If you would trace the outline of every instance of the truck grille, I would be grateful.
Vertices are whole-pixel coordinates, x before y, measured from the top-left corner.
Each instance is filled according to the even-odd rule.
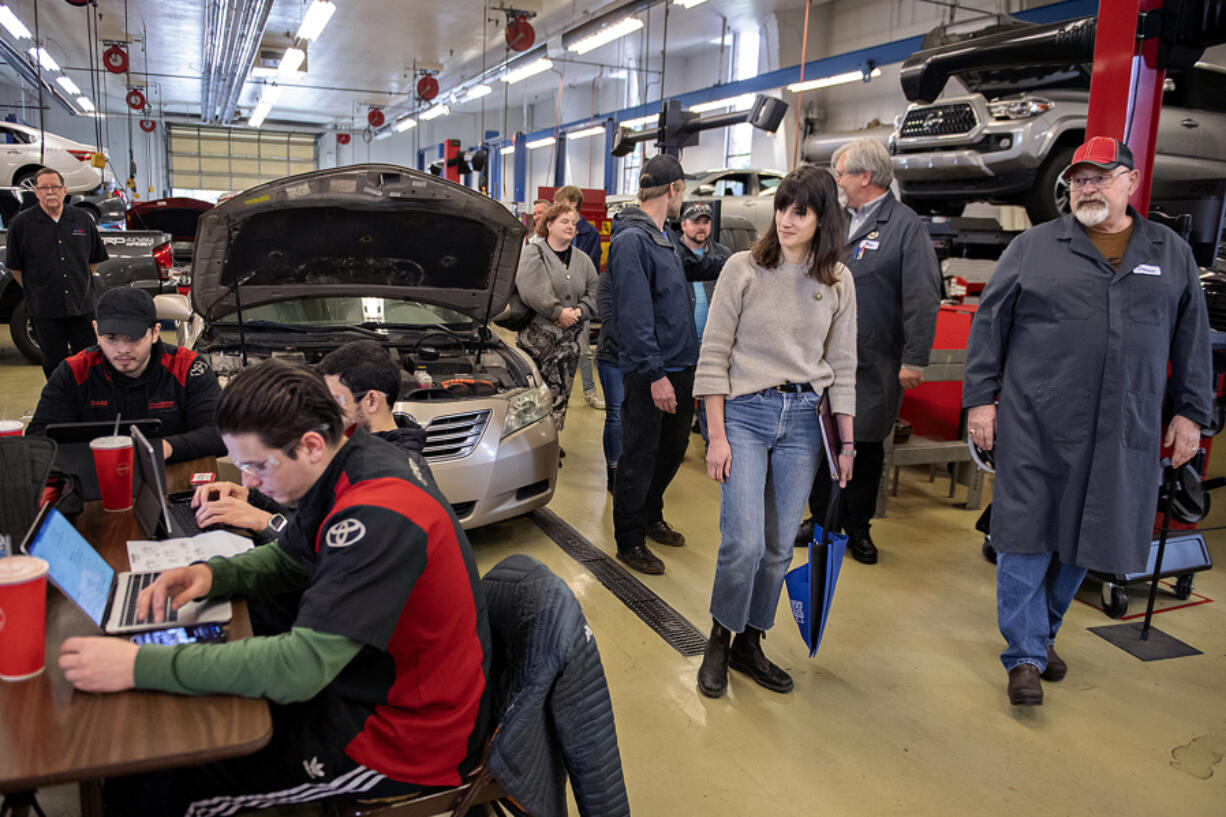
[[[491,409],[482,410],[434,418],[425,427],[427,438],[423,452],[424,456],[430,461],[458,459],[470,454],[478,442],[491,416]]]
[[[907,112],[899,132],[900,138],[922,138],[967,134],[975,127],[978,121],[974,109],[970,103],[962,102],[952,104],[931,106],[913,109]]]

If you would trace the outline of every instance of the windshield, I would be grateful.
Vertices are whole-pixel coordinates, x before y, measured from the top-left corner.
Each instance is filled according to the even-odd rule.
[[[262,321],[297,326],[321,328],[341,328],[359,325],[405,325],[417,327],[433,327],[444,325],[454,328],[469,328],[475,323],[471,317],[441,306],[413,301],[394,300],[375,297],[313,297],[276,302],[243,309],[243,322]]]

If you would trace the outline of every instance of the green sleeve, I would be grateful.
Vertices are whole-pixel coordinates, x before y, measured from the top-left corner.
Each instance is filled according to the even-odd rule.
[[[305,589],[310,580],[302,566],[287,555],[274,541],[232,557],[215,557],[205,562],[214,575],[211,588],[206,597],[211,600],[233,596],[252,597],[267,597],[288,591]]]
[[[254,698],[261,697],[283,704],[308,700],[320,693],[359,652],[363,645],[346,637],[295,627],[289,632],[273,636],[248,638],[222,644],[194,644],[175,646],[143,645],[138,651],[134,669],[135,687],[191,695],[222,693]]]

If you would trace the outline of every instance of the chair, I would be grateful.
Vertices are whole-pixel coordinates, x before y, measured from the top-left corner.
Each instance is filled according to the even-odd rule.
[[[43,492],[52,465],[55,459],[57,446],[54,441],[44,437],[21,437],[0,437],[0,493],[5,499],[0,505],[0,532],[9,535],[14,547],[22,541],[39,510]]]
[[[892,436],[885,440],[885,453],[876,511],[878,516],[884,516],[887,502],[887,480],[893,479],[889,495],[897,496],[899,475],[901,466],[953,464],[949,495],[953,498],[958,482],[966,483],[968,489],[966,510],[977,510],[982,506],[983,472],[974,467],[966,441],[962,438],[965,424],[964,416],[959,422],[959,440],[946,440],[914,435],[905,443],[895,445]],[[924,382],[962,382],[964,374],[966,357],[965,350],[932,350],[929,364],[924,373]]]
[[[534,558],[517,554],[501,561],[482,580],[487,602],[493,652],[490,685],[496,726],[479,767],[460,787],[403,799],[335,804],[332,813],[336,817],[417,817],[449,812],[457,817],[480,805],[486,812],[553,817],[566,814],[565,781],[568,775],[579,812],[584,817],[630,817],[611,705],[598,652],[577,600],[565,583]]]

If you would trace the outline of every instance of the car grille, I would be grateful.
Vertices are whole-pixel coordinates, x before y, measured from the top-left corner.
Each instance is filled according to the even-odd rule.
[[[907,113],[900,129],[900,138],[924,138],[965,134],[970,132],[978,122],[974,109],[970,103],[963,102],[951,104],[932,106],[914,109]]]
[[[490,419],[491,410],[484,409],[477,411],[436,417],[427,424],[425,429],[427,437],[423,452],[424,456],[430,461],[457,459],[469,455],[475,447]]]

